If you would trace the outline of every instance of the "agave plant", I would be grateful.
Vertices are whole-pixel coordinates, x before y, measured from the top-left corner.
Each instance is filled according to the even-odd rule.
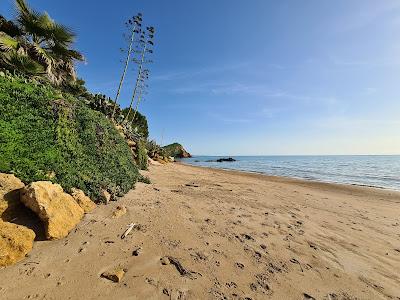
[[[147,27],[146,32],[142,32],[140,43],[141,43],[140,59],[134,61],[139,65],[138,70],[137,77],[129,107],[128,112],[125,117],[124,122],[128,121],[133,109],[133,102],[137,101],[135,112],[136,115],[137,109],[141,99],[142,95],[142,91],[145,86],[144,80],[148,79],[149,70],[143,70],[144,64],[151,63],[153,62],[151,60],[147,60],[147,56],[150,54],[153,54],[153,50],[150,48],[155,45],[153,41],[154,37],[155,31],[154,27]],[[139,95],[138,99],[136,100],[138,93]]]
[[[10,66],[18,66],[14,64],[10,64],[10,60],[15,61],[23,61],[28,65],[33,66],[33,61],[42,66],[45,71],[47,79],[54,84],[59,85],[72,81],[76,81],[76,76],[74,64],[75,61],[83,61],[84,57],[77,50],[70,49],[75,39],[75,34],[67,27],[57,23],[46,13],[41,13],[34,10],[29,7],[25,0],[16,0],[17,13],[16,24],[8,22],[2,19],[0,25],[0,51],[2,51],[0,58],[3,65]],[[16,68],[17,71],[24,72],[24,68]]]

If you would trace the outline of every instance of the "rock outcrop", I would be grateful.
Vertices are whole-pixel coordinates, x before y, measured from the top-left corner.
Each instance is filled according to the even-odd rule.
[[[192,157],[191,154],[186,151],[181,144],[177,143],[175,143],[168,145],[163,147],[163,148],[165,151],[167,156],[170,156],[176,158],[188,158]]]
[[[23,182],[12,174],[8,174],[0,173],[0,218],[5,221],[11,220],[17,216],[19,208],[23,207],[20,201],[20,190],[25,186]]]
[[[31,230],[23,226],[11,223],[0,221],[0,266],[8,266],[14,264],[19,261],[25,258],[26,254],[32,250],[33,244],[35,237],[35,233]]]
[[[82,190],[74,188],[73,188],[71,192],[73,192],[71,194],[74,199],[77,203],[84,211],[86,213],[88,213],[92,211],[97,207],[95,203],[87,196],[85,194]]]
[[[64,192],[60,185],[45,181],[31,183],[21,191],[21,201],[29,208],[36,213],[45,225],[46,237],[51,240],[64,238],[79,222],[82,218],[84,214],[84,210],[79,206],[72,196]]]

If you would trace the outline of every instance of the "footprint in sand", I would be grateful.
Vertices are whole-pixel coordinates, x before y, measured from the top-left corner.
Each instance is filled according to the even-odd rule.
[[[245,266],[243,266],[245,265],[239,262],[237,262],[236,261],[235,266],[240,269],[244,269]]]

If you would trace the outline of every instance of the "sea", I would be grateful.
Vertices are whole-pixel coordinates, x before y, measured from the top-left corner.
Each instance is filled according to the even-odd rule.
[[[182,159],[182,162],[192,165],[223,169],[244,171],[276,176],[281,176],[316,181],[383,188],[400,191],[400,155],[349,155],[343,156],[338,156],[230,156],[236,160],[233,162],[215,162],[215,160],[222,158],[228,158],[229,156],[195,156],[191,158]]]

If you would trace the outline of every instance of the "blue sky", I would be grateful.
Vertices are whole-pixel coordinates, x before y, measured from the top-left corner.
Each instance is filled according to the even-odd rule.
[[[78,65],[79,75],[85,79],[90,90],[114,97],[122,66],[119,49],[123,44],[123,21],[138,12],[144,13],[144,22],[157,27],[156,44],[149,92],[140,109],[148,117],[151,137],[164,144],[179,141],[194,154],[217,155],[318,154],[400,154],[400,0],[372,0],[299,1],[295,0],[206,0],[198,1],[176,0],[150,0],[78,1],[30,0],[31,6],[38,10],[45,10],[56,20],[72,27],[78,34],[76,48],[85,54],[88,63]],[[131,70],[122,95],[124,106],[129,103],[135,70]],[[13,14],[13,0],[0,0],[0,12],[10,18]]]

